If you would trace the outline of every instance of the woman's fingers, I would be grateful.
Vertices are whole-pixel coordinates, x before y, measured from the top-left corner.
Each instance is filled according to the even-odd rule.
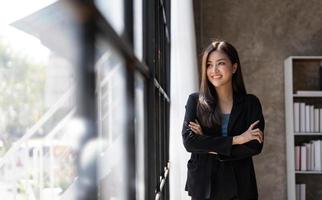
[[[254,129],[249,131],[252,132],[257,132],[261,130],[258,128]]]
[[[190,122],[188,126],[192,129],[192,131],[198,134],[202,134],[201,127],[198,125],[192,122]]]
[[[259,120],[256,121],[250,125],[249,129],[247,130],[252,130],[259,122]]]
[[[192,127],[198,129],[201,127],[199,125],[191,124],[189,124],[189,127]]]
[[[262,141],[263,141],[263,134],[261,130],[259,129],[254,129],[256,130],[252,130],[251,133],[252,134],[257,134],[257,132],[259,136]]]
[[[201,126],[197,123],[193,122],[189,122],[189,124],[196,126]]]
[[[253,134],[254,133],[258,133],[258,134],[263,142],[264,136],[263,132],[259,129],[251,133]]]
[[[189,125],[189,127],[193,127],[201,131],[201,126],[200,125],[193,122],[190,122]]]
[[[201,135],[201,133],[198,129],[194,128],[191,128],[194,133]]]
[[[260,142],[262,142],[262,138],[260,134],[261,133],[255,132],[257,133],[252,133],[252,135],[260,140]]]
[[[252,135],[253,139],[257,139],[261,144],[263,142],[263,138],[260,132],[253,132]]]
[[[259,136],[257,135],[253,135],[251,136],[252,140],[256,140],[260,143],[262,143],[262,142]]]

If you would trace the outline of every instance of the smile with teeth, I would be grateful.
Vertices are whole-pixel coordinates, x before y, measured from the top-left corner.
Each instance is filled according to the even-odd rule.
[[[215,75],[210,77],[214,78],[212,79],[218,79],[222,77],[222,75]]]

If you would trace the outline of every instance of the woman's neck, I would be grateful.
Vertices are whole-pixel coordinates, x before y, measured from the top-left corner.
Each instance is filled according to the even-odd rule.
[[[218,97],[218,101],[220,109],[222,113],[230,113],[232,108],[233,102],[233,91],[231,85],[227,85],[220,87],[216,88],[216,90]]]

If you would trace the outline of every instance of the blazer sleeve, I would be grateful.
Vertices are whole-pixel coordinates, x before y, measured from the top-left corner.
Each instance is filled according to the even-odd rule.
[[[261,153],[263,147],[263,143],[259,143],[257,140],[253,140],[241,145],[233,145],[231,150],[231,154],[228,156],[222,155],[218,156],[221,161],[227,161],[238,160],[253,156],[258,154]],[[259,120],[259,122],[255,128],[259,128],[264,134],[265,122],[264,117],[263,117],[261,104],[259,100],[256,96],[252,95],[251,96],[251,100],[248,101],[248,107],[249,111],[248,120],[248,127],[253,123],[258,120]]]
[[[198,94],[191,94],[188,99],[185,108],[186,109],[182,131],[182,135],[183,141],[184,146],[188,152],[201,153],[215,152],[222,155],[228,156],[231,154],[232,144],[232,137],[228,136],[227,138],[222,136],[216,137],[205,135],[200,135],[193,132],[188,125],[190,121],[195,121],[196,117],[197,104],[198,98]]]

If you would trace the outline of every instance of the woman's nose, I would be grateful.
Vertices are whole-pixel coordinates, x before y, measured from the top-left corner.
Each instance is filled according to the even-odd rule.
[[[212,72],[218,72],[218,65],[214,65],[212,70],[214,71]]]

